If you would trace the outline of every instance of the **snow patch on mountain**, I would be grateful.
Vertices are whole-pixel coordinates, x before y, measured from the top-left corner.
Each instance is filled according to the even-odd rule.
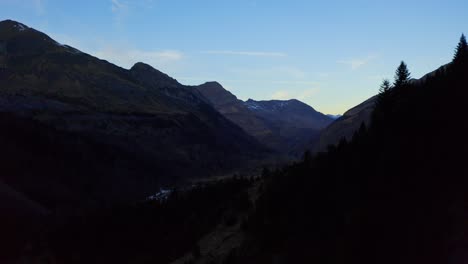
[[[28,29],[28,27],[20,23],[18,23],[12,26],[19,30],[20,32],[24,31]]]
[[[266,101],[258,102],[254,100],[250,99],[245,102],[244,103],[248,109],[256,111],[262,110],[265,111],[280,111],[290,105],[291,101],[284,101],[276,100],[270,101],[264,102]]]
[[[245,106],[246,105],[248,109],[253,110],[258,110],[262,109],[262,107],[254,101],[253,100],[249,100],[245,102]]]
[[[327,116],[335,120],[341,117],[342,115],[337,114],[339,115],[327,114]]]
[[[164,189],[159,189],[161,190],[157,193],[148,197],[147,198],[146,200],[154,201],[155,200],[159,201],[163,201],[167,200],[170,195],[172,192],[172,190]]]

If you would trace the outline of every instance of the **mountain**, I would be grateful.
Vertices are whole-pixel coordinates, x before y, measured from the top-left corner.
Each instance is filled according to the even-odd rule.
[[[345,139],[350,140],[355,132],[358,131],[362,123],[369,125],[370,118],[375,105],[376,100],[377,96],[373,96],[365,101],[349,110],[320,132],[320,136],[318,142],[315,146],[311,146],[311,148],[314,152],[321,151],[326,151],[328,146],[337,144],[342,138],[347,138]]]
[[[468,45],[458,45],[465,49],[461,58],[418,81],[397,77],[402,82],[361,105],[351,110],[346,117],[355,123],[368,120],[368,126],[360,128],[350,140],[344,140],[327,151],[306,158],[302,161],[268,174],[264,191],[256,202],[255,210],[244,224],[248,234],[244,244],[231,252],[229,263],[393,263],[438,263],[463,262],[466,258],[467,233],[468,169],[466,165],[468,125],[466,117],[466,103],[468,99]],[[371,108],[372,115],[366,113]]]
[[[335,263],[350,264],[384,263],[463,263],[467,260],[468,230],[467,221],[468,155],[466,104],[468,97],[468,46],[463,36],[459,48],[463,50],[453,62],[418,80],[409,80],[398,73],[399,84],[355,107],[329,126],[329,139],[338,141],[341,136],[353,136],[321,152],[272,171],[267,168],[254,177],[228,177],[163,191],[164,199],[134,200],[159,186],[162,179],[170,180],[184,172],[194,176],[219,172],[245,164],[245,160],[263,157],[265,150],[256,140],[225,117],[230,115],[243,120],[258,120],[258,127],[288,128],[288,118],[315,128],[317,123],[303,120],[311,108],[298,101],[240,101],[216,83],[204,84],[202,89],[185,86],[142,62],[126,70],[53,42],[22,24],[7,21],[0,23],[0,172],[0,203],[1,263]],[[27,38],[33,51],[14,52],[19,43],[16,38]],[[70,65],[57,59],[72,50],[77,58]],[[122,203],[115,203],[120,196]]]
[[[302,155],[304,146],[318,137],[320,131],[332,122],[333,120],[327,116],[317,111],[308,105],[298,100],[293,99],[284,101],[280,100],[262,101],[255,101],[250,99],[245,102],[246,106],[259,117],[266,121],[270,128],[278,138],[264,139],[279,149],[289,150],[289,153],[293,153],[297,155]]]
[[[343,115],[338,114],[338,115],[327,114],[327,116],[335,120],[341,117]]]
[[[0,118],[3,127],[1,133],[5,145],[0,154],[5,159],[0,168],[11,173],[0,179],[6,184],[36,201],[40,200],[52,208],[61,203],[83,200],[93,204],[103,200],[128,200],[142,198],[157,191],[162,184],[174,184],[188,179],[222,174],[241,168],[268,155],[266,149],[255,139],[215,110],[197,90],[181,84],[176,80],[144,63],[137,63],[129,71],[84,53],[72,47],[58,43],[45,34],[18,22],[7,20],[0,23]]]
[[[300,155],[303,151],[302,147],[312,139],[317,137],[320,130],[332,122],[331,118],[315,110],[306,104],[296,100],[290,100],[284,101],[280,100],[262,101],[257,101],[250,99],[244,102],[215,82],[209,82],[194,88],[208,99],[215,108],[226,117],[238,125],[265,145],[278,152],[289,155]]]
[[[321,131],[319,141],[318,139],[318,144],[310,148],[315,152],[326,151],[329,145],[337,145],[341,139],[346,138],[349,142],[356,131],[358,131],[362,123],[368,126],[371,119],[371,115],[376,103],[377,96],[374,96],[347,111],[341,116],[340,116],[332,123],[327,127]],[[409,82],[413,85],[422,85],[426,84],[428,80],[446,74],[451,64],[451,63],[444,65],[433,71],[424,75],[424,76],[419,79],[411,79]]]

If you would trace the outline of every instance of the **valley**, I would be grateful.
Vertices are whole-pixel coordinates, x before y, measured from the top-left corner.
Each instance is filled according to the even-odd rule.
[[[468,238],[466,201],[468,147],[464,137],[468,134],[465,107],[468,96],[468,43],[462,34],[453,59],[418,79],[412,77],[408,65],[401,61],[391,82],[386,78],[368,99],[339,115],[325,114],[299,99],[241,100],[218,81],[209,81],[199,85],[186,85],[144,62],[138,62],[126,69],[57,41],[42,32],[17,21],[0,20],[0,229],[0,263],[171,263],[175,264],[288,263],[462,263]],[[287,54],[259,52],[236,52],[226,50],[200,52],[206,54],[285,58]],[[356,62],[350,66],[352,72],[365,64]]]

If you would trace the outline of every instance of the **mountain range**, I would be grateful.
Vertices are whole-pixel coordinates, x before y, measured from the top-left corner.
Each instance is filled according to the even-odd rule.
[[[12,173],[1,178],[4,183],[34,200],[52,207],[74,202],[85,194],[91,204],[107,201],[139,199],[156,192],[161,186],[178,184],[193,179],[224,175],[267,162],[278,155],[293,158],[303,154],[305,143],[316,142],[320,131],[331,123],[332,119],[298,100],[278,101],[241,101],[215,81],[196,86],[186,86],[147,64],[139,62],[127,70],[68,46],[57,42],[45,34],[16,21],[7,20],[0,22],[0,116],[4,128],[2,132],[5,143],[1,155],[6,159],[1,169]]]
[[[453,61],[418,79],[412,79],[404,61],[398,68],[394,84],[339,116],[325,115],[299,100],[242,101],[216,81],[189,87],[142,61],[125,69],[57,42],[45,34],[18,22],[8,20],[0,22],[0,229],[0,263],[332,263],[462,263],[466,258],[467,233],[467,142],[463,139],[468,133],[465,110],[467,94],[468,44],[462,35]]]
[[[244,166],[253,160],[266,158],[270,151],[256,140],[215,110],[197,90],[181,84],[174,79],[146,64],[137,63],[129,71],[57,42],[43,33],[15,21],[7,20],[0,23],[0,107],[5,141],[11,142],[11,149],[3,148],[2,155],[12,162],[2,162],[3,169],[17,174],[1,178],[4,182],[33,196],[44,193],[54,197],[47,200],[68,200],[61,196],[79,196],[88,191],[93,200],[143,197],[156,191],[163,184],[174,184],[184,178],[205,177],[222,174]],[[46,142],[40,147],[29,143],[33,137],[36,142]],[[39,176],[29,181],[32,173]]]
[[[249,134],[254,136],[259,142],[280,153],[287,155],[301,155],[304,151],[303,146],[310,142],[315,142],[318,136],[320,131],[332,123],[333,119],[317,111],[310,106],[297,100],[282,100],[256,101],[252,99],[245,101],[239,99],[216,82],[209,82],[195,88],[208,99],[217,110],[230,120],[242,128]]]

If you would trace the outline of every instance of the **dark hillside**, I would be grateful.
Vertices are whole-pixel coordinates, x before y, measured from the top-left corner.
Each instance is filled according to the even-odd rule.
[[[331,147],[327,153],[321,153],[314,157],[306,154],[304,161],[271,174],[267,190],[258,202],[256,213],[252,215],[248,224],[252,239],[232,259],[238,263],[445,263],[457,263],[465,261],[468,242],[466,221],[468,214],[467,208],[468,168],[465,163],[468,156],[466,106],[468,99],[468,58],[466,56],[426,77],[425,82],[410,82],[406,75],[404,65],[400,66],[395,85],[380,94],[369,128],[362,126],[350,141],[342,140],[337,147]]]
[[[115,199],[132,201],[136,195],[140,198],[155,192],[163,184],[178,184],[190,179],[220,175],[233,172],[267,156],[266,148],[214,109],[198,92],[144,63],[137,63],[131,69],[127,70],[79,51],[69,46],[58,43],[45,34],[18,22],[7,20],[0,22],[0,105],[3,138],[6,143],[0,154],[5,157],[3,166],[8,167],[9,174],[0,176],[0,180],[13,184],[18,191],[30,192],[29,186],[35,186],[34,196],[54,196],[55,191],[59,190],[68,196],[78,195],[73,199],[94,201]],[[91,198],[87,195],[91,188],[96,195]],[[68,190],[72,187],[76,192]]]

